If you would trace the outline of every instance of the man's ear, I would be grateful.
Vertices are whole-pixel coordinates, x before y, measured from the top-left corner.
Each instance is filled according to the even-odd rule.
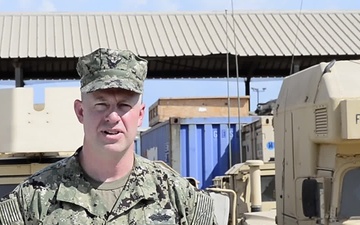
[[[140,106],[139,115],[138,123],[138,127],[141,127],[142,125],[143,120],[145,112],[145,105],[143,102]]]
[[[76,99],[74,102],[74,110],[79,122],[82,123],[83,123],[83,109],[82,102],[80,100]]]

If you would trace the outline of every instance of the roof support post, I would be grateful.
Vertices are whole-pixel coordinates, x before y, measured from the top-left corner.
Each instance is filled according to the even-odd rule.
[[[248,74],[246,78],[244,79],[245,83],[245,96],[250,96],[250,87],[251,79],[251,75]],[[251,109],[250,104],[251,106],[251,101],[249,97],[248,111],[250,112]]]
[[[247,76],[244,80],[245,80],[245,94],[246,96],[250,96],[250,88],[251,76]]]
[[[297,60],[292,66],[292,74],[296,73],[300,71],[300,64]]]
[[[244,79],[245,81],[245,95],[250,97],[250,89],[251,79],[253,75],[256,68],[256,67],[255,63],[252,63],[249,69],[247,75],[246,73],[246,78]],[[251,110],[251,98],[249,98],[249,102],[248,107],[249,107],[248,109],[250,113]]]
[[[25,83],[24,82],[23,74],[23,70],[21,62],[20,63],[18,59],[15,59],[13,62],[14,69],[15,73],[15,83],[16,87],[24,87]]]

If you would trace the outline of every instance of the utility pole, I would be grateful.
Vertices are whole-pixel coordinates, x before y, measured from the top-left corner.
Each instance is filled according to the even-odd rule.
[[[257,104],[259,104],[259,94],[260,92],[264,92],[266,89],[267,88],[263,88],[259,89],[261,88],[256,88],[252,87],[251,89],[257,93]]]

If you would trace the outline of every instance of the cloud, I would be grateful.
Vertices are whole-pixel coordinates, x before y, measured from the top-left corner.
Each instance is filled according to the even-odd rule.
[[[42,11],[56,11],[56,9],[55,4],[51,1],[53,0],[42,0],[39,10]]]

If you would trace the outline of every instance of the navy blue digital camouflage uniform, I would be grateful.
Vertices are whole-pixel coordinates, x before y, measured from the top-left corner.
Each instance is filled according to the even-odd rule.
[[[96,191],[86,179],[78,161],[78,150],[74,155],[38,172],[30,177],[16,188],[0,205],[0,224],[4,225],[13,224],[95,224],[106,224],[110,225],[117,224],[129,224],[133,225],[148,224],[161,224],[202,225],[215,224],[213,213],[213,200],[206,194],[198,190],[185,179],[180,177],[170,170],[153,161],[148,160],[137,155],[135,157],[135,165],[115,205],[111,211],[107,211]]]

